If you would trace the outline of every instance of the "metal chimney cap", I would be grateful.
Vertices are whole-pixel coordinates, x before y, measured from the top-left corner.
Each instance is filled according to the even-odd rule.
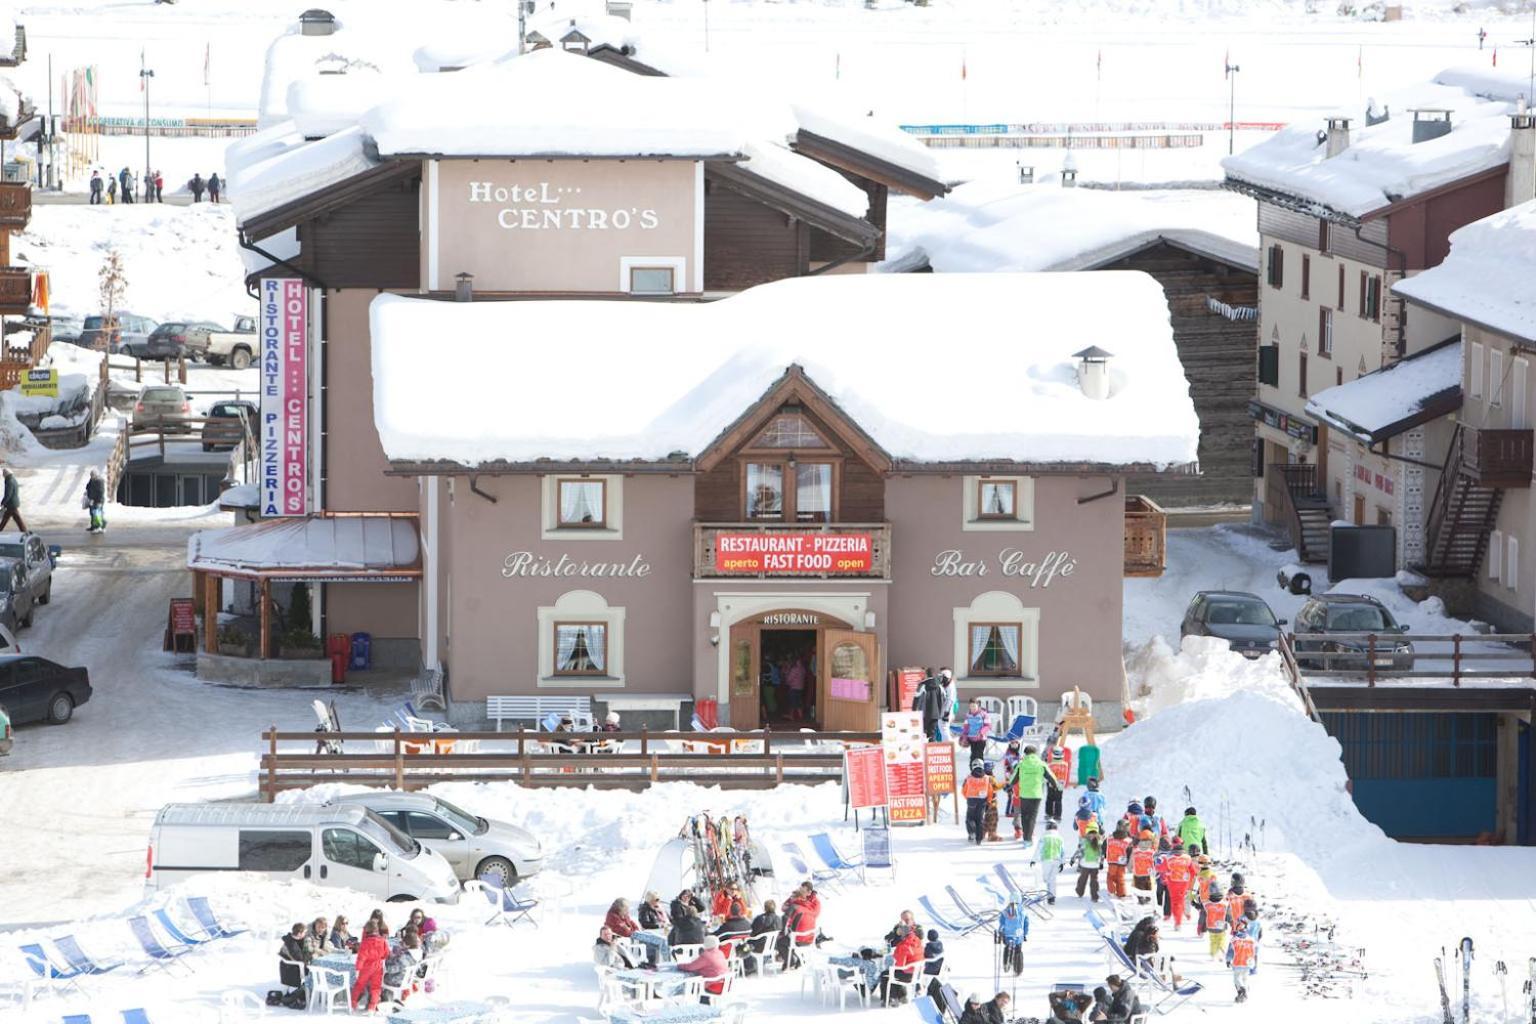
[[[1095,345],[1091,346],[1073,354],[1073,358],[1089,362],[1103,362],[1113,357],[1113,354]]]

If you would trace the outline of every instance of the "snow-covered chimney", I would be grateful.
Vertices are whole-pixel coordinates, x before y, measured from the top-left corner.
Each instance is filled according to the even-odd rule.
[[[1329,117],[1327,121],[1326,148],[1325,158],[1332,158],[1347,149],[1350,144],[1351,118],[1346,117]]]
[[[1536,115],[1526,109],[1523,97],[1516,112],[1511,117],[1511,156],[1506,182],[1506,208],[1536,199]]]
[[[1017,162],[1018,176],[1018,180],[1020,184],[1031,184],[1034,180],[1034,169],[1032,165],[1026,165],[1021,162]]]
[[[466,272],[456,274],[455,302],[472,302],[473,294],[474,274]]]
[[[316,8],[304,11],[299,18],[302,35],[311,36],[328,36],[333,34],[335,30],[335,17],[331,12]]]
[[[1412,129],[1412,143],[1416,144],[1438,138],[1450,133],[1452,129],[1452,113],[1449,109],[1439,108],[1421,108],[1414,111],[1414,119]]]
[[[1095,400],[1102,400],[1109,397],[1110,388],[1107,364],[1113,354],[1095,346],[1092,346],[1074,354],[1073,358],[1079,359],[1078,378],[1080,388],[1086,397]]]
[[[1063,162],[1061,172],[1061,183],[1063,187],[1075,187],[1077,174],[1077,165],[1074,157],[1069,150]]]

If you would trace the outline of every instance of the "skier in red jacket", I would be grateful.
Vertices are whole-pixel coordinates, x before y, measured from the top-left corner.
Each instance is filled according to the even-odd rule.
[[[357,975],[357,980],[351,993],[353,1010],[358,1009],[363,992],[367,992],[370,998],[366,1009],[370,1012],[376,1010],[380,999],[384,965],[390,951],[386,939],[379,935],[377,927],[371,920],[364,927],[364,934],[357,951],[355,964]]]

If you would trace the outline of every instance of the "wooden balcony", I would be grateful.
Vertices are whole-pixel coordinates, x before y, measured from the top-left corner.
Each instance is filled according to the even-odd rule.
[[[1128,494],[1125,501],[1124,530],[1124,576],[1129,577],[1161,577],[1166,564],[1166,512],[1148,497]]]
[[[1533,467],[1533,430],[1479,429],[1463,424],[1459,433],[1460,453],[1460,473],[1474,483],[1485,487],[1525,489],[1531,487]]]
[[[25,229],[29,225],[32,209],[32,190],[30,184],[24,182],[2,181],[0,185],[0,230],[17,231]]]
[[[22,267],[0,267],[0,315],[24,315],[29,312],[32,302],[32,270]]]
[[[694,523],[694,578],[890,578],[891,526],[887,523]]]

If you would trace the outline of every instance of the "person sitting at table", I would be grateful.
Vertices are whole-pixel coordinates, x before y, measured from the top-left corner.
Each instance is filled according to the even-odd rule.
[[[280,955],[285,959],[307,965],[314,956],[306,943],[307,927],[300,921],[292,925],[289,933],[283,937]]]
[[[627,938],[639,929],[639,925],[630,914],[628,901],[621,897],[614,900],[607,912],[604,923],[609,928],[619,937]]]
[[[720,979],[705,984],[705,992],[710,995],[721,995],[724,990],[725,979],[731,972],[725,956],[720,949],[720,940],[713,934],[704,937],[700,954],[691,960],[678,964],[678,971],[707,978]]]
[[[383,985],[396,990],[401,1002],[416,989],[412,977],[419,965],[422,951],[419,933],[408,924],[402,931],[399,946],[391,951],[384,964],[383,973]]]
[[[661,907],[659,895],[655,890],[645,892],[642,903],[637,912],[639,926],[642,930],[653,931],[665,930],[669,925],[669,918],[667,912]]]
[[[326,954],[332,950],[328,940],[330,931],[328,921],[323,917],[319,917],[312,922],[304,939],[304,945],[309,954],[309,959]]]
[[[728,909],[727,915],[714,933],[728,950],[734,942],[749,937],[752,933],[752,923],[745,915],[745,910],[741,902],[733,902]]]
[[[668,942],[670,946],[703,944],[705,935],[705,924],[703,920],[690,904],[674,902],[672,924],[668,937]]]
[[[818,931],[817,925],[822,907],[820,899],[811,881],[804,881],[785,903],[784,910],[786,932],[795,934],[795,944],[802,946],[814,943],[819,945],[831,938]]]
[[[915,932],[921,935],[922,931],[917,924],[913,912],[909,910],[903,910],[896,925],[885,935],[885,943],[887,947],[893,947],[900,941],[901,935],[900,929],[904,927],[910,931]]]
[[[615,934],[606,924],[600,927],[599,935],[593,947],[593,960],[597,966],[612,970],[633,969],[640,966],[615,942]]]
[[[1050,1014],[1047,1024],[1080,1024],[1084,1021],[1086,1012],[1093,1005],[1093,997],[1082,991],[1070,989],[1049,992],[1048,999]]]
[[[730,908],[733,903],[739,903],[744,908],[748,906],[748,901],[739,884],[735,883],[728,883],[715,894],[711,904],[711,919],[723,920],[728,916]]]
[[[959,1024],[989,1024],[986,1011],[986,1005],[979,993],[972,993],[967,996],[963,1010],[959,1019]]]
[[[357,941],[349,932],[347,919],[343,916],[338,915],[333,923],[329,939],[329,943],[333,950],[338,951],[342,950],[355,952]]]
[[[777,913],[777,902],[771,899],[764,902],[763,911],[751,920],[750,941],[746,943],[743,955],[744,973],[749,974],[756,974],[758,970],[757,957],[768,952],[768,945],[783,926],[783,918]]]
[[[584,753],[586,744],[580,740],[570,739],[559,742],[550,742],[549,745],[552,750],[558,753],[575,754]],[[571,715],[563,713],[553,733],[571,735],[574,731],[574,721]]]
[[[359,1009],[364,993],[368,996],[367,1010],[371,1012],[377,1009],[384,975],[384,964],[389,955],[388,943],[380,933],[374,921],[370,920],[365,926],[356,956],[355,966],[357,979],[351,993],[352,1010]]]
[[[923,959],[922,939],[918,932],[906,924],[898,924],[894,930],[896,941],[893,951],[893,963],[880,977],[880,995],[882,1004],[887,1003],[889,986],[893,984],[901,986],[901,995],[895,1002],[904,1002],[909,998],[916,972]]]
[[[279,975],[280,983],[292,990],[297,990],[305,984],[306,966],[309,960],[308,954],[304,947],[305,926],[301,923],[295,923],[289,933],[283,936],[280,950]]]
[[[669,908],[670,918],[674,921],[680,916],[680,907],[690,907],[697,915],[702,916],[705,910],[702,900],[690,889],[683,889],[671,903]]]
[[[396,938],[403,938],[407,929],[414,929],[419,937],[435,931],[437,926],[434,920],[427,917],[422,909],[418,908],[411,911],[407,922],[397,934]]]

